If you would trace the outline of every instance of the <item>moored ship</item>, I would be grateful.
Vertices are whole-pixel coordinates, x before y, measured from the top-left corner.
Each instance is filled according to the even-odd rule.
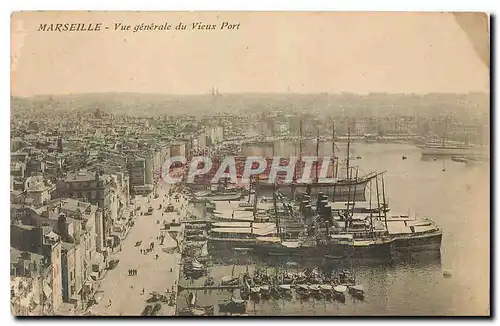
[[[218,201],[237,201],[241,199],[247,193],[244,189],[236,187],[230,187],[227,182],[227,180],[222,180],[226,182],[223,184],[211,185],[207,190],[195,192],[194,194],[195,198],[199,200]]]
[[[432,220],[426,219],[413,219],[407,216],[397,216],[389,219],[387,224],[388,226],[388,234],[392,241],[391,251],[396,252],[401,252],[434,251],[439,251],[441,246],[442,236],[442,231]]]
[[[484,148],[468,145],[435,144],[430,143],[419,147],[422,149],[422,156],[436,156],[459,157],[482,157],[487,155],[486,151]]]
[[[315,186],[319,190],[322,185],[318,182],[304,186],[305,192],[293,191],[291,195],[284,191],[285,185],[281,185],[277,182],[266,187],[260,182],[266,177],[259,176],[255,178],[253,185],[253,201],[245,203],[247,224],[218,225],[212,227],[208,237],[211,248],[218,250],[240,248],[267,255],[338,258],[344,257],[386,259],[400,253],[420,251],[440,251],[442,232],[430,219],[419,220],[404,216],[388,216],[389,208],[385,195],[384,174],[375,172],[365,178],[358,178],[358,169],[351,166],[347,158],[347,181],[344,185],[345,198],[342,202],[330,191],[312,193]],[[272,205],[263,210],[257,208],[259,203],[257,193],[270,188],[273,196]],[[373,182],[376,187],[376,203],[372,206]],[[233,210],[232,219],[242,220],[243,216]],[[370,189],[368,202],[366,202],[366,188]],[[381,184],[382,201],[379,190],[379,180]],[[363,184],[358,188],[357,183]],[[263,220],[262,215],[268,216]],[[257,223],[264,221],[268,223]]]
[[[447,127],[448,121],[446,121],[444,129],[444,133],[441,141],[427,141],[424,145],[418,146],[422,151],[422,156],[443,157],[465,157],[486,158],[488,155],[486,147],[471,145],[466,138],[464,142],[448,141],[447,138]]]
[[[307,194],[299,207],[293,206],[284,195],[278,193],[277,197],[286,209],[276,209],[274,214],[268,211],[274,221],[265,223],[252,221],[244,222],[238,222],[234,221],[213,223],[208,238],[210,249],[217,253],[226,250],[242,249],[249,250],[256,254],[287,256],[315,257],[322,256],[333,259],[350,257],[352,258],[389,259],[395,255],[408,252],[426,251],[439,252],[442,238],[442,231],[430,219],[417,219],[406,216],[387,216],[388,209],[386,204],[379,205],[380,209],[362,207],[355,214],[353,204],[347,205],[352,213],[348,214],[340,210],[332,211],[324,195],[320,195],[316,204],[312,203]],[[294,221],[284,219],[292,216],[300,217]]]

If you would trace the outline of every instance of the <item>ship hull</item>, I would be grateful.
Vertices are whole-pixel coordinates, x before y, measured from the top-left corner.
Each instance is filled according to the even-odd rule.
[[[247,250],[255,255],[274,256],[298,256],[311,257],[315,256],[317,257],[322,256],[326,253],[323,248],[311,247],[304,247],[292,248],[284,246],[279,243],[269,243],[258,241],[254,241],[247,239],[221,239],[208,237],[208,249],[211,254],[224,254],[228,252],[232,252],[236,249]]]
[[[402,254],[418,252],[440,252],[442,236],[442,231],[429,234],[417,236],[399,236],[381,241],[370,242],[363,244],[339,243],[323,245],[319,245],[314,247],[300,247],[294,248],[286,247],[278,243],[268,243],[246,239],[232,239],[208,238],[208,247],[211,254],[220,254],[228,251],[232,251],[236,248],[247,249],[256,255],[273,256],[284,256],[307,257],[311,258],[318,257],[323,257],[331,259],[341,259],[345,258],[364,259],[389,260]]]
[[[388,242],[374,243],[360,246],[356,245],[346,244],[330,244],[328,247],[328,251],[327,258],[340,258],[371,259],[380,259],[384,260],[391,257],[391,241],[386,241]]]
[[[392,251],[395,252],[405,253],[406,252],[436,251],[440,251],[442,239],[442,233],[441,231],[419,236],[405,236],[395,237],[392,242]]]
[[[311,194],[315,195],[321,192],[329,197],[333,202],[343,202],[355,200],[356,201],[366,201],[366,186],[370,180],[368,179],[362,181],[349,183],[344,181],[340,181],[334,184],[311,184],[310,186]],[[287,196],[292,196],[294,192],[305,192],[308,186],[304,184],[283,184],[278,187],[280,192]],[[265,183],[263,184],[259,184],[259,191],[264,195],[273,190],[273,185]]]
[[[480,157],[484,155],[484,151],[480,149],[474,148],[438,148],[440,147],[435,148],[423,147],[422,150],[422,156],[443,156],[450,157],[454,156],[461,157]]]

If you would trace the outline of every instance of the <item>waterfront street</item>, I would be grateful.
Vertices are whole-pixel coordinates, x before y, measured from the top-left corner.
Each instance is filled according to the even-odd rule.
[[[121,251],[115,250],[110,259],[119,259],[119,265],[108,272],[100,284],[101,300],[97,305],[90,308],[91,312],[98,315],[111,315],[136,316],[141,314],[147,304],[145,300],[149,299],[151,291],[168,295],[167,291],[177,290],[177,282],[179,271],[180,253],[177,251],[166,253],[162,249],[173,249],[176,245],[174,240],[166,231],[164,242],[162,246],[157,238],[160,234],[161,221],[173,222],[172,220],[179,220],[177,213],[162,213],[165,206],[170,201],[164,196],[168,194],[168,187],[159,187],[158,192],[158,198],[136,196],[134,205],[141,207],[135,219],[135,223],[127,237],[121,245]],[[158,315],[175,315],[175,306],[170,306],[166,303],[162,303],[162,307]],[[148,249],[150,242],[154,242],[154,249],[146,254],[141,254],[141,249]],[[172,204],[176,209],[180,209],[184,202],[181,198],[178,203],[172,199]],[[154,208],[153,215],[140,215],[141,210],[145,214],[150,205]],[[129,276],[129,269],[137,269],[137,275]],[[172,227],[171,231],[180,230],[180,227]],[[138,241],[142,241],[141,246],[135,246]],[[158,209],[162,203],[162,210]],[[156,254],[160,256],[155,260]]]

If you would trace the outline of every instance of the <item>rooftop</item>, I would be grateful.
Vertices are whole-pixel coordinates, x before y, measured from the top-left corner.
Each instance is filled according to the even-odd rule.
[[[10,251],[10,259],[11,263],[13,263],[19,260],[41,261],[43,261],[44,256],[36,253],[32,253],[30,252],[28,256],[26,251],[25,253],[26,257],[26,258],[23,258],[23,251],[21,251],[11,246]],[[29,257],[29,259],[25,259],[28,257]]]
[[[76,245],[75,243],[62,242],[61,246],[63,251],[68,251],[73,249],[77,246]]]
[[[67,174],[65,180],[67,182],[82,182],[95,180],[96,177],[94,173],[84,170],[82,170],[78,172],[72,172]]]

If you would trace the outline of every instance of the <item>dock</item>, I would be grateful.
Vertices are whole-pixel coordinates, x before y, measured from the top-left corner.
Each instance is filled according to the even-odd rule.
[[[230,290],[239,289],[241,285],[225,285],[205,286],[186,286],[178,285],[178,290],[179,292],[185,290],[225,290],[223,289]]]
[[[214,220],[212,219],[195,219],[191,220],[187,219],[183,219],[179,221],[179,223],[184,224],[209,224],[214,222]]]

